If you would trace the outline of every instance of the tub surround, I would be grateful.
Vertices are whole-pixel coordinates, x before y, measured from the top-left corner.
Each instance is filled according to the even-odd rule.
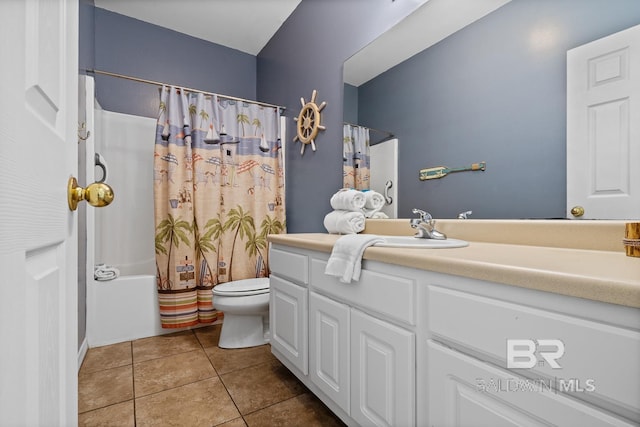
[[[401,266],[477,279],[631,307],[640,308],[640,259],[625,256],[622,241],[625,221],[515,220],[437,220],[435,227],[449,237],[470,241],[470,246],[462,248],[440,249],[368,248],[364,253],[363,259],[377,261]],[[268,240],[273,243],[323,252],[330,252],[335,242],[340,236],[320,233],[301,233],[297,234],[269,235]],[[386,235],[413,235],[407,219],[399,220],[367,220],[364,233]]]

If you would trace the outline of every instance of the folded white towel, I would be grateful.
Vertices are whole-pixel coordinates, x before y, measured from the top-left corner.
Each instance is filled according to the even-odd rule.
[[[120,273],[118,269],[114,267],[103,264],[97,264],[94,268],[94,279],[100,281],[105,281],[112,280],[118,277]]]
[[[328,232],[334,234],[354,234],[363,231],[365,226],[365,217],[363,213],[343,210],[334,210],[326,215],[324,219],[324,225]]]
[[[334,245],[332,252],[325,269],[325,274],[338,277],[341,282],[345,283],[349,283],[353,280],[358,282],[361,271],[361,264],[363,253],[367,247],[375,244],[384,242],[384,238],[380,236],[367,234],[353,234],[343,236],[338,239]]]
[[[383,196],[379,193],[375,191],[370,190],[363,192],[365,199],[365,204],[362,210],[367,218],[372,218],[374,214],[378,212],[385,204],[385,200]]]
[[[330,200],[331,207],[335,210],[360,211],[364,206],[366,201],[363,193],[357,190],[351,189],[341,189],[332,196]]]

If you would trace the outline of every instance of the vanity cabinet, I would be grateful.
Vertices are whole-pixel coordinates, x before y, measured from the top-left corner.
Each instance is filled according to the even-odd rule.
[[[297,369],[304,375],[308,375],[308,292],[307,288],[308,278],[308,256],[301,254],[272,248],[270,255],[271,268],[274,273],[270,277],[270,305],[269,318],[272,349],[278,352],[279,357],[291,370],[292,366]]]
[[[374,426],[520,426],[557,425],[561,426],[640,425],[640,309],[436,272],[365,260],[359,281],[346,284],[323,273],[330,254],[274,244],[271,254],[271,305],[272,351],[296,376],[348,425]]]
[[[309,332],[310,346],[316,348],[310,352],[311,380],[321,388],[330,388],[341,393],[338,398],[342,407],[358,425],[375,426],[416,426],[415,410],[415,377],[416,373],[415,354],[415,316],[416,278],[399,274],[391,267],[378,263],[364,263],[360,280],[347,284],[340,282],[336,277],[324,275],[329,254],[315,254],[310,257],[310,300],[315,301],[310,307],[310,324],[314,325]],[[341,372],[345,375],[336,375],[341,381],[326,382],[325,366],[338,367],[334,372]]]
[[[341,303],[332,300],[314,292],[310,292],[309,305],[309,338],[310,380],[336,403],[360,425],[390,426],[399,425],[414,425],[415,334]]]
[[[416,357],[415,320],[415,280],[374,269],[363,271],[361,281],[348,284],[340,283],[337,278],[324,275],[328,254],[286,248],[274,246],[271,253],[271,285],[270,316],[273,353],[328,406],[349,425],[386,426],[416,426],[415,393]],[[307,277],[299,264],[308,260],[309,269]],[[298,273],[292,273],[288,267],[295,263]]]
[[[431,425],[507,425],[628,426],[640,424],[640,311],[636,309],[436,273],[424,272],[428,279],[426,309],[428,316],[427,352],[429,387],[429,421]]]

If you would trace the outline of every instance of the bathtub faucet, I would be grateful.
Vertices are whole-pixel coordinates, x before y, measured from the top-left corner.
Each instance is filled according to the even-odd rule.
[[[420,238],[442,240],[446,240],[446,235],[440,232],[435,229],[435,221],[432,217],[431,214],[422,210],[414,208],[412,211],[415,214],[419,215],[419,218],[414,218],[410,219],[410,226],[418,231],[413,237]]]

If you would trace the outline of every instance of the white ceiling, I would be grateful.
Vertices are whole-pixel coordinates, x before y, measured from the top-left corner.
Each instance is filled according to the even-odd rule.
[[[104,9],[167,28],[253,55],[257,55],[302,0],[95,0],[95,6]]]

